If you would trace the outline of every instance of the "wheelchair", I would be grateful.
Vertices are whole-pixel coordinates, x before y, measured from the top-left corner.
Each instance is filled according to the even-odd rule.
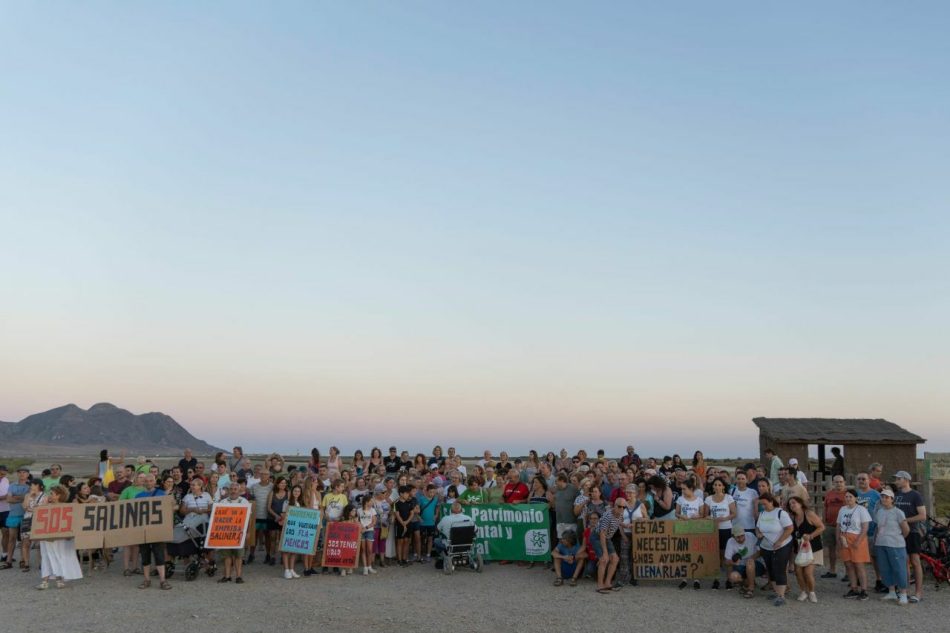
[[[436,567],[441,568],[446,575],[452,574],[456,568],[469,568],[479,573],[483,572],[484,563],[482,555],[474,552],[474,543],[476,535],[476,527],[472,525],[451,527],[449,542],[445,544],[445,550],[440,552],[440,556],[436,562]]]

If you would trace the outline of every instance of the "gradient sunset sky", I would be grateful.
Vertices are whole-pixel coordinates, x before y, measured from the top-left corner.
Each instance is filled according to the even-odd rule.
[[[0,419],[11,421],[73,401],[84,408],[104,400],[135,412],[164,411],[211,444],[280,451],[398,445],[427,452],[436,442],[462,451],[601,448],[617,454],[632,440],[644,454],[752,455],[758,445],[751,417],[884,417],[929,439],[924,449],[950,451],[950,8],[943,2],[744,3],[260,2],[4,3],[0,11]]]

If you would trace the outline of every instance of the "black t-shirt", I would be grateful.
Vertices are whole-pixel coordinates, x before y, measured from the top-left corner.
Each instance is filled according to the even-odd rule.
[[[183,458],[179,461],[178,465],[181,470],[183,477],[188,475],[187,474],[188,469],[196,470],[197,464],[197,459],[192,457],[189,461]]]
[[[411,498],[405,501],[401,499],[397,500],[395,504],[395,508],[397,513],[403,521],[408,521],[412,514],[414,508],[417,504],[416,499],[409,497]]]
[[[917,508],[925,505],[922,495],[917,491],[912,489],[906,492],[897,492],[895,495],[895,506],[903,512],[908,519],[917,515]],[[909,524],[912,529],[917,528],[915,523]]]
[[[392,474],[398,473],[399,471],[403,469],[403,463],[399,456],[387,456],[382,459],[387,473]]]

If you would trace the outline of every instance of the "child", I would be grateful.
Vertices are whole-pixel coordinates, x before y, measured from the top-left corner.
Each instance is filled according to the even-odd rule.
[[[360,497],[361,507],[356,511],[361,528],[361,539],[360,556],[363,561],[363,575],[375,574],[378,572],[372,567],[375,536],[374,531],[377,521],[377,513],[374,507],[374,500],[371,495],[365,494]]]
[[[576,586],[578,578],[584,570],[584,561],[586,554],[583,547],[577,543],[576,533],[572,530],[567,530],[552,553],[556,575],[555,586],[562,586],[564,577],[568,577],[571,587]]]
[[[287,515],[291,506],[301,507],[304,505],[303,500],[303,491],[302,486],[298,484],[293,486],[291,489],[288,502],[285,506],[281,519],[281,525],[286,525]],[[283,552],[281,553],[285,579],[292,579],[300,577],[294,569],[298,554]],[[279,534],[277,538],[282,538]]]
[[[591,534],[592,528],[589,526],[596,526],[600,519],[600,514],[595,510],[591,510],[588,514],[585,522],[588,527],[584,527],[583,537],[584,541],[583,545],[586,552],[587,563],[585,567],[584,578],[591,578],[596,572],[598,561],[597,555],[591,544]]]
[[[347,504],[344,508],[340,519],[342,522],[346,522],[358,524],[360,523],[359,517],[357,515],[357,508],[351,504]],[[352,575],[353,570],[341,569],[339,570],[341,576]],[[358,554],[357,560],[359,560],[359,556]]]
[[[331,483],[330,490],[328,494],[323,495],[322,502],[325,523],[333,522],[341,520],[344,510],[348,503],[348,498],[344,491],[345,487],[345,482],[341,479],[336,479]],[[323,567],[322,573],[326,574],[330,572],[327,567]],[[324,530],[322,537],[325,538],[326,530]]]
[[[397,545],[397,556],[398,564],[402,567],[408,566],[409,543],[412,532],[411,525],[418,508],[416,500],[411,497],[412,487],[405,484],[398,487],[399,497],[395,504],[396,533]]]
[[[419,506],[419,522],[420,526],[418,540],[421,544],[421,551],[417,549],[417,554],[421,554],[426,562],[430,562],[436,523],[438,522],[439,505],[436,493],[436,485],[428,484],[425,489],[425,493],[420,492],[415,496]],[[417,559],[421,562],[421,558],[417,555]]]
[[[386,486],[381,483],[377,483],[374,489],[374,493],[373,506],[377,514],[377,523],[374,532],[374,552],[378,560],[379,567],[386,567],[386,543],[389,536],[390,524],[390,512],[391,506],[388,499]]]

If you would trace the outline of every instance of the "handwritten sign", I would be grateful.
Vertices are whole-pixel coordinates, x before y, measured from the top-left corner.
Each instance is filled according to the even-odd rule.
[[[354,568],[357,566],[361,530],[359,524],[347,522],[329,522],[326,527],[325,541],[322,566],[327,567]]]
[[[719,572],[718,533],[713,522],[709,520],[671,521],[650,520],[633,522],[632,539],[633,573],[636,578],[647,580],[681,580],[716,576]]]
[[[321,520],[321,514],[320,510],[295,506],[291,506],[288,511],[279,542],[279,551],[297,554],[313,555],[316,551]]]
[[[244,546],[249,520],[251,516],[251,508],[250,504],[232,505],[218,503],[213,506],[205,543],[205,547],[209,549],[240,549]]]
[[[82,504],[41,504],[34,509],[30,536],[34,540],[74,538],[76,549],[91,549],[171,541],[175,508],[173,498],[161,496],[102,503]]]

